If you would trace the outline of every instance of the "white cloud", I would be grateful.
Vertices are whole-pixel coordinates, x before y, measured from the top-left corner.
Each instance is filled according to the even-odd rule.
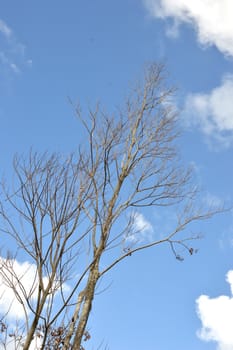
[[[233,296],[229,297],[229,296],[222,295],[215,298],[211,298],[205,295],[201,295],[196,301],[197,307],[197,312],[200,319],[202,323],[202,327],[198,334],[199,338],[205,341],[213,341],[217,342],[218,346],[218,350],[233,350],[233,334],[232,330],[233,320]],[[226,277],[226,281],[230,284],[231,292],[233,295],[233,269],[227,273]]]
[[[17,327],[21,321],[23,326],[26,319],[25,314],[26,313],[29,318],[31,312],[28,307],[26,300],[32,303],[37,300],[38,284],[38,279],[37,268],[35,264],[26,261],[21,263],[15,259],[7,259],[0,257],[0,318],[6,318],[8,324],[14,333],[15,326],[17,335]],[[31,350],[39,350],[43,339],[41,335],[37,333],[29,348]],[[17,339],[8,336],[5,340],[7,345],[7,350],[15,349],[15,341],[23,342],[22,338]],[[61,288],[61,284],[59,280],[57,280],[51,289],[55,294]],[[64,283],[62,287],[63,293],[70,291],[70,287],[68,284]],[[43,279],[45,289],[48,282],[48,277],[44,276]],[[0,350],[6,349],[0,342]]]
[[[2,20],[0,18],[0,32],[7,38],[9,38],[11,36],[12,32],[12,31],[8,25]]]
[[[0,302],[1,314],[3,315],[7,312],[8,317],[21,319],[25,317],[24,311],[22,305],[16,296],[12,288],[14,285],[16,292],[25,302],[25,295],[31,296],[31,299],[36,299],[36,291],[33,287],[34,283],[36,279],[36,266],[27,262],[21,263],[17,261],[12,259],[8,259],[0,258],[0,265],[1,269],[0,280]],[[24,294],[20,285],[24,287],[25,294]],[[14,271],[14,275],[12,275],[11,271]],[[20,279],[20,283],[16,282]]]
[[[1,51],[0,54],[0,62],[3,64],[9,65],[10,64],[9,60],[4,52]]]
[[[177,35],[179,26],[182,22],[192,24],[197,32],[199,42],[204,45],[214,45],[222,52],[227,55],[233,56],[233,4],[232,0],[174,0],[144,0],[145,5],[152,16],[163,19],[170,18],[173,20],[173,25],[169,30],[169,34]]]
[[[214,209],[219,209],[224,207],[224,200],[216,195],[212,194],[208,192],[203,196],[203,203],[207,205],[207,207]]]
[[[227,281],[230,285],[232,296],[233,294],[233,270],[230,270],[227,274]]]
[[[152,226],[145,218],[141,213],[136,212],[133,214],[134,218],[134,229],[137,233],[137,231],[142,232],[151,232],[153,230],[152,227]]]
[[[29,58],[26,62],[29,67],[33,66],[32,65],[32,60],[30,59]]]
[[[0,350],[14,350],[23,349],[22,343],[24,342],[24,338],[18,337],[9,337],[9,336],[3,340],[4,344],[3,343],[1,344],[0,342]],[[43,335],[38,333],[37,334],[32,341],[29,347],[29,350],[41,350],[41,347],[43,339]]]
[[[38,279],[37,268],[35,264],[32,264],[26,261],[21,263],[14,259],[7,259],[0,257],[0,304],[1,316],[6,316],[14,320],[17,319],[25,319],[25,311],[29,314],[28,308],[24,309],[21,302],[22,300],[25,307],[26,303],[26,300],[33,302],[36,301],[38,288]],[[54,284],[51,290],[55,293],[60,289],[61,285],[60,281],[58,280],[54,282]],[[66,292],[70,290],[69,284],[64,283],[62,287],[63,292]],[[43,279],[45,289],[48,282],[48,277],[44,276]]]
[[[224,146],[229,146],[233,140],[233,75],[226,75],[220,86],[216,87],[208,93],[201,93],[189,94],[186,99],[184,110],[187,124],[195,125],[199,127],[204,134],[210,138],[212,138],[220,143]]]
[[[137,243],[145,241],[150,241],[152,237],[153,232],[153,228],[150,222],[140,213],[135,211],[131,213],[130,217],[131,225],[131,229],[129,233],[126,237],[126,241],[129,242],[133,243]]]
[[[32,60],[26,58],[26,48],[15,36],[13,31],[4,21],[0,19],[0,34],[3,33],[3,39],[1,43],[0,60],[0,67],[2,66],[6,72],[12,72],[16,74],[20,73],[25,67],[32,67]]]
[[[20,69],[18,67],[15,63],[10,63],[10,67],[15,73],[19,74],[20,73]]]
[[[10,59],[5,53],[0,51],[0,63],[1,63],[9,68],[10,68],[10,70],[17,74],[19,74],[21,72],[18,66],[10,60]]]

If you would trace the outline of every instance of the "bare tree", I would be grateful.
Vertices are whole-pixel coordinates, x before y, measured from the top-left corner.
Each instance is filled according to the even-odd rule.
[[[176,142],[179,135],[176,109],[173,104],[174,89],[167,86],[164,66],[159,64],[151,64],[146,70],[143,81],[133,89],[124,106],[111,116],[98,106],[85,117],[78,107],[76,112],[85,137],[77,152],[66,158],[58,154],[38,154],[31,151],[29,157],[15,157],[14,168],[16,177],[13,190],[8,190],[4,183],[2,187],[3,192],[0,210],[2,234],[6,235],[16,248],[16,252],[21,259],[27,259],[33,265],[31,287],[25,287],[23,276],[19,276],[15,268],[15,257],[10,255],[2,258],[0,273],[3,282],[14,291],[15,296],[22,306],[25,317],[20,321],[21,337],[18,343],[24,350],[28,349],[36,337],[40,337],[40,347],[46,349],[83,350],[82,341],[88,339],[87,324],[95,294],[97,282],[118,263],[140,250],[166,243],[170,246],[177,259],[182,259],[177,249],[181,247],[192,255],[194,250],[190,244],[197,236],[184,233],[188,225],[195,221],[208,218],[213,215],[214,211],[210,208],[206,211],[201,209],[197,194],[197,189],[193,184],[191,169],[185,169],[180,162]],[[161,233],[151,240],[140,239],[140,229],[136,224],[138,213],[145,208],[152,207],[171,207],[177,215],[176,226],[169,232]]]

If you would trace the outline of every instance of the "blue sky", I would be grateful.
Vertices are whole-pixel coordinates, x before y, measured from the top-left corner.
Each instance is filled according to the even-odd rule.
[[[68,99],[78,102],[85,108],[99,101],[111,112],[124,98],[130,85],[141,73],[146,62],[165,60],[169,74],[169,80],[178,87],[175,103],[181,111],[180,120],[184,132],[179,145],[185,162],[195,164],[197,180],[203,189],[203,200],[219,204],[233,199],[232,179],[233,175],[232,157],[233,137],[233,6],[231,0],[120,0],[79,1],[59,2],[54,0],[37,2],[0,0],[0,161],[2,174],[11,174],[12,157],[17,152],[27,152],[30,147],[40,151],[46,150],[68,152],[76,148],[81,137],[79,127]],[[98,295],[92,312],[89,326],[92,338],[86,350],[95,349],[103,341],[111,350],[148,349],[233,350],[233,301],[231,287],[233,283],[232,271],[233,235],[233,214],[229,212],[199,225],[200,229],[206,236],[196,244],[199,250],[195,256],[187,257],[183,263],[176,261],[167,247],[160,247],[137,254],[121,264],[102,283],[103,288],[111,284],[105,292]],[[144,214],[143,220],[148,223],[155,233],[161,230],[166,217],[164,213],[154,210]]]

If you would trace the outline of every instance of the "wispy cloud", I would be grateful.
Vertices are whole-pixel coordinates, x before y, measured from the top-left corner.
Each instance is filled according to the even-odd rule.
[[[179,27],[181,23],[188,23],[192,25],[197,32],[199,42],[203,45],[214,45],[223,53],[227,55],[233,56],[233,23],[232,18],[233,8],[233,4],[232,0],[197,0],[193,1],[181,0],[173,1],[175,0],[144,0],[144,3],[150,14],[154,17],[164,19],[169,18],[173,20],[173,24],[168,30],[169,35],[177,36]]]
[[[2,43],[0,49],[0,68],[5,70],[14,74],[18,74],[22,72],[26,67],[32,67],[32,60],[26,57],[26,50],[25,46],[19,41],[11,28],[0,18],[0,34],[3,38]]]
[[[10,67],[15,73],[19,74],[20,72],[20,70],[15,63],[11,63],[10,66]]]
[[[18,66],[14,63],[12,61],[10,58],[10,57],[7,56],[5,52],[0,52],[0,64],[1,62],[3,66],[7,67],[13,72],[17,74],[19,74],[21,72]]]
[[[233,296],[222,295],[215,298],[211,298],[206,295],[201,295],[196,301],[197,309],[197,313],[202,323],[202,327],[198,333],[198,335],[202,340],[207,341],[213,341],[217,342],[218,346],[218,350],[233,350],[233,334],[232,330],[233,318]],[[227,273],[226,277],[226,281],[230,284],[231,294],[233,294],[233,269]]]
[[[4,21],[0,19],[0,31],[6,38],[10,38],[11,34],[12,34],[12,30],[11,29]]]
[[[203,199],[204,204],[208,205],[206,206],[213,209],[219,209],[224,207],[224,200],[218,196],[208,192],[204,194]]]
[[[136,212],[133,214],[134,218],[134,222],[133,226],[135,231],[137,232],[137,231],[145,233],[145,232],[149,232],[153,231],[152,226],[149,221],[147,221],[143,215],[140,213]]]
[[[233,139],[233,98],[232,100],[233,92],[233,75],[226,75],[223,79],[221,85],[216,87],[207,93],[196,93],[188,95],[185,102],[184,114],[187,125],[196,125],[211,141],[211,139],[226,147],[231,146]]]
[[[131,213],[130,218],[131,225],[130,230],[131,231],[127,234],[126,239],[127,242],[136,243],[150,241],[152,237],[153,232],[153,228],[151,224],[144,216],[144,215],[138,212],[135,211]]]

